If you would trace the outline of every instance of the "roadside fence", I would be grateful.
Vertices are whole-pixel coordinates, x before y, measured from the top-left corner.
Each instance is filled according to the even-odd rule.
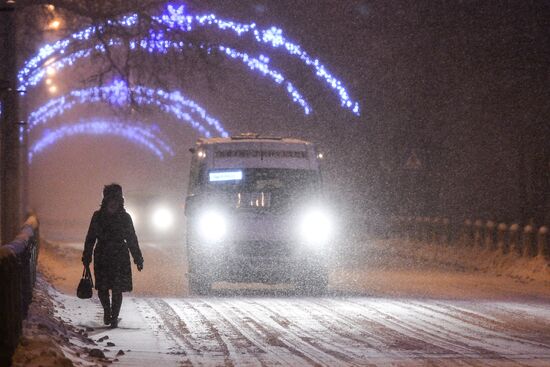
[[[26,318],[29,306],[32,300],[32,295],[36,277],[37,261],[39,245],[39,225],[36,216],[30,215],[23,225],[19,233],[13,241],[0,247],[0,366],[11,366],[11,357],[17,346],[22,332],[22,322]]]
[[[507,253],[513,253],[523,257],[531,257],[540,256],[550,261],[550,239],[548,226],[535,227],[531,225],[521,226],[516,223],[499,223],[489,220],[475,220],[467,219],[462,222],[453,222],[447,218],[427,217],[415,217],[397,216],[390,219],[390,237],[407,240],[414,242],[454,246],[474,247]]]

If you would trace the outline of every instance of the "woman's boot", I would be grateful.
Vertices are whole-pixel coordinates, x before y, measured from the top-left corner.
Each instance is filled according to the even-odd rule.
[[[121,307],[122,299],[122,292],[113,292],[112,295],[112,305],[111,320],[110,324],[111,328],[115,328],[118,327],[118,318]]]
[[[104,324],[108,326],[111,322],[112,316],[111,304],[109,296],[109,291],[107,290],[98,290],[98,296],[102,305],[104,312]]]

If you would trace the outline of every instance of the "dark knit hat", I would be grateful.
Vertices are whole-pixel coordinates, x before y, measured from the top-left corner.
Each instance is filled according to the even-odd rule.
[[[105,198],[112,199],[110,198],[117,199],[121,199],[123,198],[122,187],[118,184],[114,183],[109,185],[104,186],[103,193],[103,197]]]

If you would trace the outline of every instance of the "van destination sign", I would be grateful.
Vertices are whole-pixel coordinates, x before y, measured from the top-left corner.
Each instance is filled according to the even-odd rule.
[[[239,158],[255,158],[259,157],[264,158],[299,158],[303,159],[306,158],[306,151],[294,151],[272,150],[267,150],[263,151],[259,150],[224,150],[220,151],[215,151],[215,158],[230,158],[234,157]]]

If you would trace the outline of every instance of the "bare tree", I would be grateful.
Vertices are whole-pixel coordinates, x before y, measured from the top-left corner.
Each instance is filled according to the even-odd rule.
[[[99,1],[75,0],[2,0],[0,4],[2,23],[0,34],[2,49],[0,53],[0,95],[2,103],[2,125],[0,137],[0,168],[2,176],[0,183],[0,241],[5,241],[15,236],[22,218],[26,194],[23,188],[26,168],[24,162],[25,152],[19,138],[22,118],[18,109],[19,100],[17,73],[19,65],[34,54],[45,38],[52,38],[50,24],[61,18],[62,22],[55,27],[56,38],[63,38],[84,27],[91,27],[95,30],[90,38],[69,51],[74,52],[81,48],[90,48],[93,68],[87,68],[82,83],[100,85],[109,79],[118,78],[123,80],[130,86],[134,84],[144,84],[166,87],[183,86],[188,75],[202,73],[210,83],[222,74],[218,71],[221,63],[214,45],[207,41],[207,34],[203,32],[188,32],[171,29],[157,20],[154,16],[163,10],[166,2],[158,0],[121,0]],[[155,42],[151,35],[162,34],[172,42],[185,45],[183,49],[167,49],[161,55],[131,46],[133,41]],[[130,27],[115,21],[129,14],[135,14],[138,22]],[[129,106],[134,109],[133,97],[130,92]],[[97,45],[103,46],[99,52]]]

